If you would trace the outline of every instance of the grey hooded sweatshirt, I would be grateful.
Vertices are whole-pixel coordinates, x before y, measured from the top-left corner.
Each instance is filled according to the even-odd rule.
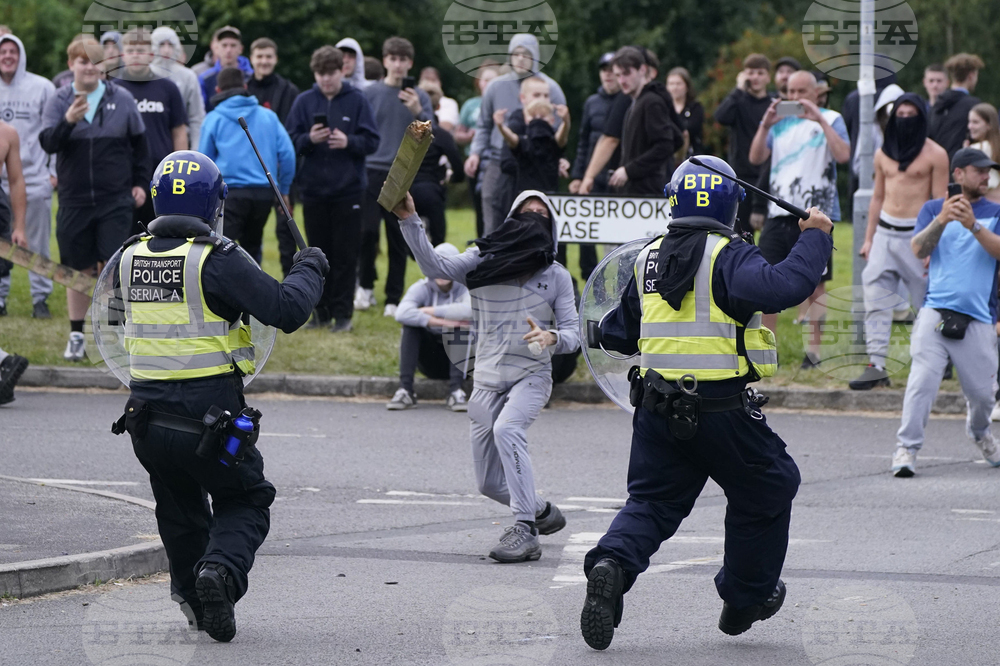
[[[335,44],[336,48],[346,47],[355,51],[357,59],[355,69],[352,75],[348,80],[357,90],[362,90],[370,84],[365,77],[364,54],[358,42],[352,38],[344,38]]]
[[[493,79],[483,95],[475,134],[470,150],[471,154],[479,155],[482,161],[499,158],[504,139],[493,122],[493,115],[496,110],[507,109],[509,113],[521,108],[520,95],[521,77],[512,71]],[[541,72],[539,60],[540,52],[537,38],[530,34],[517,34],[512,37],[508,47],[508,54],[518,47],[526,47],[533,55],[533,72],[550,84],[550,100],[553,105],[566,105],[566,99],[562,89],[557,82]],[[557,118],[556,129],[561,124],[561,120]]]
[[[471,297],[468,290],[464,284],[453,282],[450,291],[444,292],[433,279],[423,278],[410,287],[399,304],[395,318],[401,324],[413,327],[426,328],[440,335],[442,329],[427,326],[432,315],[419,310],[424,307],[434,307],[433,315],[440,318],[463,321],[472,319]]]
[[[202,91],[198,76],[194,71],[176,60],[157,55],[151,67],[156,74],[170,79],[178,88],[184,101],[187,114],[189,140],[193,151],[200,143],[200,130],[206,114]],[[160,45],[165,42],[172,43],[175,56],[184,53],[177,35],[172,28],[161,26],[153,31],[151,37],[153,52],[158,54]]]
[[[551,355],[574,352],[580,345],[576,304],[571,275],[568,270],[556,262],[523,280],[514,280],[471,290],[475,343],[475,363],[474,386],[478,389],[501,392],[506,391],[526,377],[542,373],[551,376]],[[450,279],[465,285],[467,275],[483,261],[479,248],[473,247],[458,256],[442,257],[433,250],[419,214],[399,221],[403,235],[424,275],[431,279],[437,278]],[[522,337],[529,331],[528,316],[541,327],[556,333],[557,343],[538,355],[533,354]],[[558,249],[558,221],[550,201],[544,193],[528,189],[517,197],[508,216],[508,220],[528,198],[537,197],[549,208],[555,250]]]
[[[43,199],[51,196],[52,188],[49,177],[55,175],[55,163],[40,145],[39,136],[43,128],[42,119],[45,104],[55,93],[55,86],[43,77],[27,72],[26,54],[21,39],[11,34],[0,36],[0,44],[6,41],[16,43],[20,53],[17,69],[9,85],[0,78],[0,118],[15,128],[20,138],[20,153],[28,199]],[[2,184],[5,191],[9,191],[9,186],[4,169]]]

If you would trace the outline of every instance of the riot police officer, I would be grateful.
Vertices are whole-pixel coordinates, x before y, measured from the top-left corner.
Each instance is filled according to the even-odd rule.
[[[628,476],[629,499],[599,543],[586,555],[587,595],[581,618],[582,635],[592,649],[607,649],[623,614],[623,596],[649,564],[649,559],[689,513],[709,476],[722,487],[728,499],[724,564],[714,580],[724,602],[718,628],[732,636],[746,631],[756,621],[772,617],[784,602],[785,586],[779,577],[786,552],[791,505],[801,477],[782,440],[768,426],[759,406],[767,401],[747,384],[774,374],[778,363],[773,333],[761,325],[761,313],[775,313],[803,302],[819,282],[832,248],[832,221],[815,208],[800,225],[804,231],[786,260],[771,267],[756,248],[733,231],[737,209],[745,193],[740,185],[687,161],[677,169],[667,187],[673,218],[667,234],[652,241],[639,255],[620,304],[606,316],[587,344],[639,356],[641,362],[630,372],[633,433]],[[704,163],[735,177],[729,165],[718,158],[700,157]]]
[[[256,369],[248,315],[290,334],[305,323],[319,300],[329,265],[321,250],[309,247],[296,254],[294,266],[282,284],[267,275],[229,240],[222,237],[222,214],[227,188],[215,163],[195,151],[179,151],[165,157],[154,172],[151,191],[156,218],[148,224],[148,234],[130,238],[110,268],[120,289],[132,393],[113,432],[130,432],[135,454],[150,476],[159,531],[170,562],[171,593],[190,621],[218,641],[230,641],[236,633],[234,605],[246,592],[254,555],[269,531],[269,509],[276,491],[264,477],[262,456],[254,445],[260,413],[246,407],[242,378]],[[239,423],[254,425],[241,431]]]

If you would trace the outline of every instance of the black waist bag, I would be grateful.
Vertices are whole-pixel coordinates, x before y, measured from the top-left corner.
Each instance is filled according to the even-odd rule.
[[[967,315],[952,310],[935,308],[942,318],[941,322],[937,328],[945,338],[960,340],[964,339],[967,329],[973,318]]]

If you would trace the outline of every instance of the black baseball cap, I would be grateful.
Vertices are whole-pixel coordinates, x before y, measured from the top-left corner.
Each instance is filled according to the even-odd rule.
[[[612,65],[615,55],[615,51],[610,51],[603,54],[600,58],[598,64],[599,70]]]
[[[952,160],[951,166],[952,170],[965,168],[971,166],[979,168],[993,168],[1000,169],[1000,165],[995,162],[981,150],[970,148],[963,148],[956,152]]]
[[[790,56],[786,56],[781,58],[775,63],[774,68],[775,72],[779,68],[783,66],[789,66],[793,68],[798,71],[802,70],[802,67],[798,60]]]

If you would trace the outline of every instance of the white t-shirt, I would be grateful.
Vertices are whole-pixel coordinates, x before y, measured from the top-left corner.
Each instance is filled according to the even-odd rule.
[[[454,126],[459,125],[460,113],[458,103],[454,98],[442,97],[439,103],[439,107],[436,113],[439,122],[444,123],[450,123]]]
[[[993,157],[992,147],[989,142],[984,140],[970,145],[970,148],[976,149],[984,152],[992,161]],[[990,190],[993,190],[1000,186],[1000,172],[996,169],[991,169],[988,186]]]
[[[766,144],[771,150],[770,188],[772,194],[803,209],[817,207],[835,221],[840,221],[841,215],[837,185],[836,161],[829,148],[827,139],[820,124],[814,121],[790,116],[781,120],[769,130]],[[820,108],[820,112],[842,140],[851,145],[846,125],[841,115],[835,111]],[[772,217],[787,216],[788,212],[771,202],[768,214]]]

